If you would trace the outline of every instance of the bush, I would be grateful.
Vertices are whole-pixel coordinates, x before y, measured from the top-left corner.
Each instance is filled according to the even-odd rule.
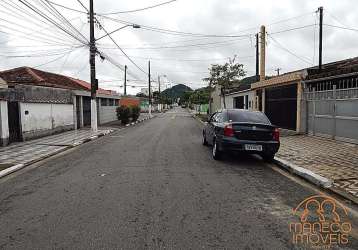
[[[121,105],[123,106],[118,107],[116,111],[117,113],[118,120],[121,120],[122,124],[126,124],[128,123],[131,116],[131,109],[129,107],[125,106]]]
[[[140,107],[138,106],[133,106],[132,108],[131,106],[132,112],[132,121],[135,121],[139,118],[140,114]]]

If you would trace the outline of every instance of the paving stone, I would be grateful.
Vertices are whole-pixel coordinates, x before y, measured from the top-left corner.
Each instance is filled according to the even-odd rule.
[[[340,142],[328,139],[304,135],[296,136],[287,136],[281,137],[281,146],[277,156],[298,166],[309,170],[333,181],[333,186],[341,189],[357,197],[358,197],[358,145]]]

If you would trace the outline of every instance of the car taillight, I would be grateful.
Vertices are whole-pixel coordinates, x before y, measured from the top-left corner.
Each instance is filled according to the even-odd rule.
[[[275,141],[279,141],[279,136],[280,138],[279,134],[280,135],[278,127],[277,129],[276,127],[273,133],[273,140]]]
[[[234,136],[234,131],[232,125],[233,124],[227,124],[226,126],[225,124],[224,131],[224,136],[226,136],[230,137]]]

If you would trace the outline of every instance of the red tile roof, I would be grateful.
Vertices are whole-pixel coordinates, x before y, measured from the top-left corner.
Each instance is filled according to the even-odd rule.
[[[84,81],[70,77],[49,72],[47,72],[28,67],[20,67],[0,72],[0,76],[9,86],[13,86],[17,84],[32,85],[48,87],[68,89],[75,90],[79,90],[90,91],[91,87],[90,83]],[[117,94],[114,91],[102,89],[98,89],[97,93],[105,95],[113,95]]]

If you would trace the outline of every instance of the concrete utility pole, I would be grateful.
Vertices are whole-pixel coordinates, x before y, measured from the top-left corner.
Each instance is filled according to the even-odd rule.
[[[256,33],[256,79],[258,82],[260,78],[259,65],[259,35],[260,34]]]
[[[265,79],[265,60],[266,42],[266,31],[265,26],[261,26],[260,37],[260,81],[266,80]]]
[[[158,85],[159,99],[159,103],[158,106],[160,112],[161,110],[161,96],[160,98],[161,88],[160,75],[158,75]]]
[[[321,72],[322,68],[322,50],[323,34],[323,7],[319,7],[318,11],[319,11],[320,16],[319,29],[319,69]]]
[[[90,0],[89,18],[90,20],[90,63],[91,85],[91,128],[93,132],[97,132],[98,128],[97,123],[97,107],[96,94],[98,87],[98,82],[96,78],[95,58],[97,49],[96,49],[94,33],[94,13],[93,0]]]
[[[127,88],[126,90],[127,84],[127,65],[125,65],[124,80],[124,94],[126,97],[127,93]]]
[[[151,91],[151,71],[150,60],[148,63],[148,81],[149,93],[148,91],[149,95],[149,114],[150,118],[152,116],[151,113],[152,106]]]

